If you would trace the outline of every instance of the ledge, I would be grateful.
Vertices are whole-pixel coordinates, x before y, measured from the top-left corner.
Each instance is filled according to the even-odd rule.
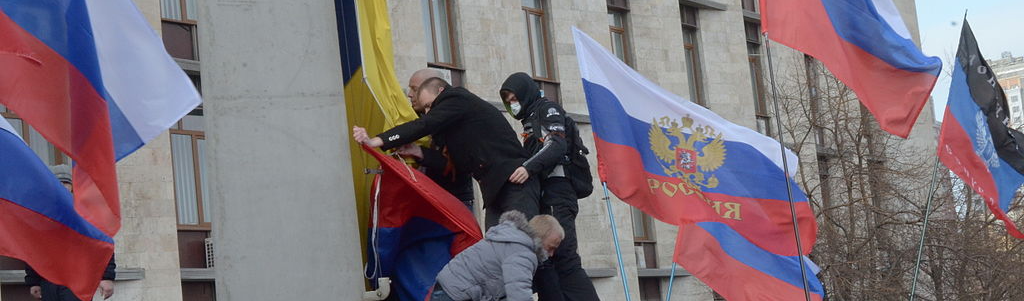
[[[174,58],[174,60],[183,70],[196,72],[200,72],[200,63],[199,61],[191,60],[186,59]]]
[[[638,269],[637,273],[638,277],[643,278],[665,278],[670,277],[671,273],[671,269],[667,268],[659,268],[655,269]],[[675,272],[675,276],[678,277],[692,276],[689,272],[682,268],[678,267]]]
[[[725,4],[719,3],[715,1],[709,0],[680,0],[680,3],[686,5],[693,6],[698,8],[714,10],[721,11],[726,11],[728,6]]]
[[[756,12],[746,11],[748,10],[743,10],[743,15],[745,20],[748,21],[755,22],[759,23],[761,20],[760,14]]]
[[[118,268],[116,271],[116,281],[140,280],[145,279],[145,269],[139,268]],[[25,270],[0,270],[0,283],[7,284],[24,284]]]
[[[614,277],[618,275],[617,269],[609,268],[584,268],[585,271],[590,278],[609,278]]]
[[[181,268],[181,280],[187,282],[199,282],[214,281],[216,276],[215,269],[211,268]]]

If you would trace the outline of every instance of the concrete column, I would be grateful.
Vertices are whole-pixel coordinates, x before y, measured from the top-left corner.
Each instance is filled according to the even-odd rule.
[[[200,0],[199,31],[208,144],[210,193],[218,202],[213,205],[217,300],[359,300],[363,290],[362,267],[348,146],[350,139],[345,116],[338,40],[333,2],[320,0],[252,1]]]

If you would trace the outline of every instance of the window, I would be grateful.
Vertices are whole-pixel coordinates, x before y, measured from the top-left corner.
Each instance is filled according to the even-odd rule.
[[[455,38],[455,34],[454,17],[452,13],[452,4],[450,0],[422,0],[423,22],[425,30],[426,50],[427,58],[429,62],[426,66],[448,70],[451,75],[451,83],[455,86],[463,86],[462,76],[464,70],[459,68],[458,55],[458,50]]]
[[[703,95],[703,85],[697,33],[699,28],[697,20],[698,18],[698,9],[690,6],[681,5],[682,32],[683,32],[686,69],[688,76],[688,83],[690,100],[702,106],[707,106]]]
[[[821,100],[820,92],[818,89],[818,71],[816,62],[814,58],[805,54],[804,57],[804,64],[806,75],[806,81],[811,112],[812,116],[815,116],[812,122],[813,131],[817,145],[820,147],[825,147],[825,135],[824,128],[820,123],[821,110],[820,106]]]
[[[640,296],[639,300],[644,301],[661,301],[663,297],[660,290],[660,278],[654,278],[646,277],[639,279],[638,283],[640,287]]]
[[[210,209],[205,170],[207,165],[205,154],[206,144],[204,130],[204,121],[202,113],[202,108],[198,108],[183,118],[171,128],[171,147],[174,176],[175,195],[179,229],[200,230],[209,230],[212,217],[208,209]]]
[[[758,23],[745,22],[745,30],[748,54],[748,59],[752,93],[754,100],[757,131],[768,136],[772,136],[771,123],[771,118],[769,114],[765,89],[762,65],[760,60],[761,56],[761,50],[760,29]]]
[[[549,79],[554,79],[551,64],[551,60],[550,47],[548,41],[548,27],[546,23],[545,11],[543,7],[543,0],[522,0],[522,8],[525,13],[528,39],[530,50],[532,65],[532,70],[534,78]]]
[[[530,51],[531,61],[531,68],[532,74],[535,80],[541,88],[542,96],[556,102],[560,102],[559,87],[559,83],[555,80],[554,68],[549,40],[550,36],[549,28],[547,24],[547,17],[544,8],[545,1],[541,0],[522,0],[522,8],[525,12],[527,32],[527,38]]]
[[[71,164],[70,158],[50,143],[38,132],[26,122],[4,106],[0,104],[0,116],[6,119],[11,125],[25,141],[37,156],[41,158],[43,162],[50,166],[64,164]]]
[[[630,59],[626,25],[626,16],[629,10],[627,1],[623,0],[608,0],[608,5],[609,27],[613,53],[621,60],[630,65]]]
[[[161,4],[161,14],[162,20],[161,24],[163,41],[166,49],[171,56],[180,59],[199,60],[198,55],[196,29],[196,18],[198,17],[196,0],[160,0]]]
[[[754,12],[758,12],[757,7],[757,0],[742,0],[742,9],[745,11]]]

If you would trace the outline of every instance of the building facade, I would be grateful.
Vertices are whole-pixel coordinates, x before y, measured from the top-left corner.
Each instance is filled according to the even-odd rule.
[[[1014,57],[1011,52],[1002,52],[1000,59],[989,59],[988,62],[1004,91],[1010,110],[1009,114],[1011,127],[1020,130],[1024,129],[1024,57]]]
[[[640,73],[670,91],[706,107],[733,122],[774,137],[782,137],[800,154],[803,185],[813,200],[822,200],[830,177],[828,151],[820,146],[827,140],[807,119],[785,108],[779,121],[772,108],[768,66],[756,0],[671,0],[649,1],[609,0],[496,0],[486,1],[420,0],[416,1],[388,1],[397,73],[402,86],[415,69],[430,67],[444,70],[455,85],[463,86],[499,107],[498,90],[505,77],[515,72],[528,72],[541,86],[545,96],[558,101],[581,122],[581,134],[593,150],[593,141],[571,33],[573,25],[592,36]],[[224,13],[233,7],[265,16],[275,4],[208,0],[134,0],[164,39],[165,46],[209,101],[192,112],[162,136],[117,165],[121,184],[124,227],[116,238],[119,275],[114,300],[233,300],[241,298],[217,286],[235,284],[223,278],[235,274],[215,259],[247,256],[241,252],[224,254],[217,240],[237,240],[238,231],[219,228],[217,222],[245,216],[232,213],[229,204],[241,202],[231,191],[237,180],[225,174],[232,166],[251,164],[244,153],[224,154],[246,128],[230,115],[240,104],[228,102],[234,97],[260,99],[269,95],[249,95],[226,88],[247,83],[233,82],[224,57],[252,58],[251,65],[263,64],[250,51],[236,50],[232,41],[259,48],[275,44],[267,38],[217,36],[222,26],[237,15]],[[668,291],[677,229],[654,219],[611,196],[612,221],[600,190],[581,201],[577,225],[582,262],[604,300],[623,300],[626,290],[636,300],[661,300]],[[771,49],[776,76],[818,83],[808,70],[817,67],[811,58],[774,43]],[[716,293],[680,268],[671,288],[673,300],[716,300]],[[27,300],[27,288],[20,284],[20,261],[0,259],[3,300]],[[933,152],[936,138],[932,114],[921,114],[911,138],[902,143],[913,151]],[[23,137],[50,164],[69,162],[25,125]],[[897,5],[916,40],[918,36],[914,0],[896,0]],[[610,223],[617,225],[628,289],[622,287]],[[273,12],[287,19],[305,19],[307,13],[320,23],[322,13],[298,7]],[[814,83],[797,98],[816,100]],[[21,127],[15,114],[3,110],[2,115]],[[319,32],[311,34],[327,40],[338,36]],[[792,139],[808,132],[817,139]],[[206,86],[202,84],[205,74],[215,74]],[[335,25],[331,23],[314,26],[318,31]],[[286,21],[279,26],[290,28],[299,26]],[[297,189],[286,181],[280,189]],[[520,129],[519,123],[507,117],[515,129]],[[210,147],[221,150],[212,157]]]

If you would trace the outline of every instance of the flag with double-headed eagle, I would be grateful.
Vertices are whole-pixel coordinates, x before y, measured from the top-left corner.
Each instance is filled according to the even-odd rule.
[[[587,35],[573,28],[583,84],[595,138],[599,176],[613,193],[624,201],[662,221],[680,226],[674,260],[729,300],[783,300],[804,299],[804,286],[799,259],[811,251],[815,241],[817,226],[806,196],[783,168],[783,152],[793,174],[797,169],[797,157],[792,151],[781,149],[779,142],[748,128],[731,123],[709,110],[671,93],[648,80],[622,62]],[[813,298],[821,300],[822,284],[808,271],[808,286]],[[796,247],[790,201],[794,203],[803,249]],[[793,191],[792,199],[788,198],[787,187]]]

